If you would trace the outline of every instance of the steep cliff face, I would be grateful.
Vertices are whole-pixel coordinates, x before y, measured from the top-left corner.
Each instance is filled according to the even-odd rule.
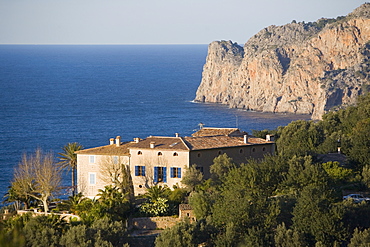
[[[357,96],[368,90],[370,82],[370,3],[361,6],[347,16],[334,19],[321,19],[313,23],[293,23],[282,26],[270,26],[262,30],[254,36],[242,47],[230,41],[219,41],[213,42],[209,45],[207,58],[204,66],[201,83],[197,91],[195,101],[227,104],[233,108],[241,108],[249,110],[272,112],[286,112],[304,114],[311,114],[313,119],[320,119],[325,112],[334,107],[350,105],[355,103]]]

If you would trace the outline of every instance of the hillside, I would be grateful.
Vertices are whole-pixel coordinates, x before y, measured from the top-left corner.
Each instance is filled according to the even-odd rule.
[[[215,41],[209,45],[207,58],[203,69],[202,80],[196,94],[195,101],[226,104],[233,108],[267,112],[285,112],[301,114],[311,114],[313,119],[321,119],[322,114],[335,107],[351,105],[355,103],[357,96],[368,91],[370,83],[370,3],[365,3],[346,16],[333,19],[321,19],[313,23],[295,22],[281,26],[270,26],[262,30],[247,41],[243,47],[231,41]]]

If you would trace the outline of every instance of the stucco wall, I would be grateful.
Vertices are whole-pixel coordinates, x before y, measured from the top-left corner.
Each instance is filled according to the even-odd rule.
[[[200,151],[195,150],[190,152],[190,164],[192,165],[196,164],[199,167],[203,167],[204,177],[206,179],[210,177],[210,167],[213,163],[214,158],[215,158],[222,154],[226,153],[229,157],[233,158],[234,162],[241,163],[248,161],[246,160],[251,158],[258,159],[263,158],[267,154],[274,154],[274,143],[264,144],[247,146],[224,148],[220,149],[198,150]]]
[[[189,151],[170,151],[154,149],[137,149],[132,148],[130,151],[130,169],[134,187],[135,195],[143,194],[146,192],[145,188],[153,186],[154,180],[154,167],[158,166],[161,167],[166,167],[167,173],[167,181],[166,185],[171,188],[177,184],[181,186],[181,180],[188,166],[189,162]],[[181,178],[170,178],[170,168],[172,167],[181,168]],[[145,176],[135,176],[135,166],[145,166]],[[161,155],[157,155],[160,151]],[[165,183],[159,183],[160,185]],[[178,155],[173,155],[176,153]]]
[[[112,155],[88,155],[78,154],[77,159],[77,170],[78,192],[82,193],[87,197],[92,198],[96,196],[99,192],[97,191],[100,189],[104,189],[105,186],[111,184],[107,182],[108,173],[103,171],[109,166],[113,165],[114,159]],[[128,164],[130,158],[126,156],[118,156],[118,164]],[[90,174],[95,174],[95,184],[89,184],[89,178]],[[94,156],[94,162],[90,162],[90,156]]]
[[[186,171],[190,165],[196,164],[200,167],[203,167],[204,177],[206,179],[210,177],[210,167],[213,163],[214,158],[225,153],[237,163],[245,162],[250,158],[260,159],[269,153],[274,154],[274,143],[251,145],[218,149],[198,150],[193,151],[183,150],[163,150],[156,148],[140,148],[130,147],[130,156],[119,156],[119,160],[120,164],[129,164],[135,195],[146,194],[146,189],[154,185],[154,167],[166,167],[166,183],[162,182],[158,183],[160,185],[166,185],[171,188],[175,185],[181,186],[181,181]],[[78,154],[77,176],[78,182],[78,191],[83,193],[86,197],[94,198],[98,193],[97,191],[110,183],[103,179],[102,167],[106,166],[101,164],[107,164],[112,163],[112,159],[115,155],[100,155]],[[181,178],[171,178],[170,173],[172,167],[181,168]],[[137,176],[135,173],[135,166],[145,166],[145,176]],[[90,174],[95,174],[95,184],[88,183]],[[90,162],[90,156],[95,156],[95,162]]]

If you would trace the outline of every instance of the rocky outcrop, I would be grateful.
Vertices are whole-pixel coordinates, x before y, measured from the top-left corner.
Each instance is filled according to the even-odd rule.
[[[241,108],[249,110],[269,112],[285,112],[301,114],[311,114],[313,119],[320,119],[325,112],[336,107],[354,104],[358,95],[368,91],[370,82],[370,3],[365,3],[347,16],[334,19],[321,19],[313,23],[299,23],[293,22],[283,26],[269,26],[250,38],[243,48],[237,44],[230,41],[219,41],[213,42],[209,45],[207,58],[204,66],[201,83],[197,91],[195,101],[227,104],[233,108]]]

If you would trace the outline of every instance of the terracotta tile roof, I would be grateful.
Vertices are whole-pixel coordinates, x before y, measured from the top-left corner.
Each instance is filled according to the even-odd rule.
[[[271,144],[275,142],[273,142],[264,140],[264,139],[249,136],[248,138],[248,142],[244,144],[244,137],[219,136],[210,136],[206,137],[184,137],[185,142],[186,142],[191,150],[200,150],[205,149],[222,148],[233,147],[244,146],[264,144]]]
[[[115,144],[86,149],[76,152],[78,154],[114,155],[129,155],[129,149],[151,149],[151,142],[154,146],[153,149],[162,150],[175,150],[184,151],[197,150],[221,148],[244,146],[274,143],[274,142],[259,138],[248,136],[248,142],[244,144],[244,135],[247,132],[242,132],[236,128],[204,128],[197,132],[199,136],[185,137],[166,137],[150,136],[147,138],[136,141],[123,143],[118,147]]]
[[[150,149],[150,143],[154,143],[154,149],[169,150],[190,150],[184,142],[182,137],[159,137],[151,136],[145,139],[144,139],[139,142],[132,145],[130,147],[134,148],[143,149]]]
[[[237,128],[215,128],[205,127],[192,134],[193,137],[212,136],[243,136],[244,134],[248,134],[246,132],[242,132]]]
[[[129,153],[129,149],[128,149],[131,145],[135,143],[136,142],[123,142],[125,143],[121,143],[119,147],[116,146],[116,144],[107,145],[98,147],[81,150],[76,152],[76,154],[86,154],[105,155],[128,155]]]

